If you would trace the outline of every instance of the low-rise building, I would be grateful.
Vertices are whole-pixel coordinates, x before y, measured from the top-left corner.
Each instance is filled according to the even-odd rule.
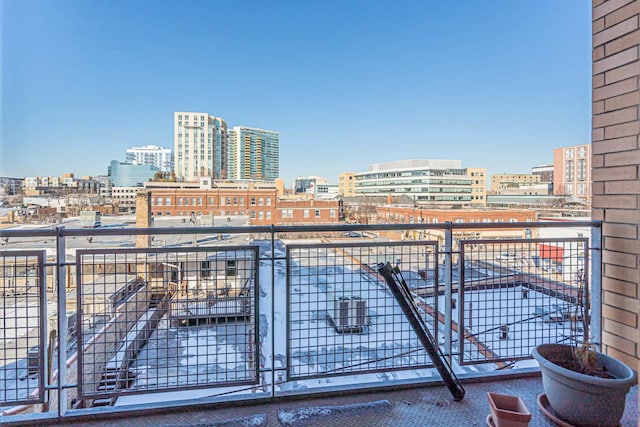
[[[205,182],[198,183],[193,183],[189,186],[184,183],[154,183],[146,186],[151,196],[151,206],[154,216],[176,216],[188,217],[192,215],[237,216],[248,216],[250,225],[291,224],[335,223],[341,220],[341,202],[337,200],[321,201],[311,199],[295,200],[282,200],[278,198],[275,184],[271,182]],[[161,184],[168,184],[162,188]]]
[[[523,185],[531,185],[540,183],[540,176],[532,174],[496,174],[491,176],[491,185],[490,189],[493,194],[502,194],[503,191],[519,187]]]
[[[461,160],[422,160],[415,159],[395,161],[370,165],[368,172],[360,172],[355,174],[355,195],[407,195],[417,202],[438,205],[453,205],[457,206],[470,205],[472,201],[472,186],[474,182],[463,167]]]
[[[478,224],[478,228],[461,230],[456,232],[456,238],[526,238],[531,237],[531,231],[527,227],[517,228],[506,228],[492,229],[482,228],[482,224],[497,223],[524,223],[536,221],[535,211],[522,209],[435,209],[406,206],[382,206],[377,208],[378,221],[390,223],[428,224],[459,223]],[[443,239],[444,235],[442,230],[416,230],[406,232],[407,238],[434,238]]]

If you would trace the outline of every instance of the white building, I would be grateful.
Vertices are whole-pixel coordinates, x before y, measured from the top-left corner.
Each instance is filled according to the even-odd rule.
[[[160,147],[153,145],[149,145],[141,147],[133,147],[126,150],[126,162],[138,165],[151,165],[157,167],[163,172],[171,172],[174,164],[172,150],[170,149]]]
[[[462,160],[423,160],[414,159],[395,161],[370,165],[368,172],[360,172],[355,174],[355,195],[406,195],[412,198],[417,202],[427,203],[464,205],[472,203],[472,189],[474,182],[472,178],[462,166]]]
[[[228,164],[228,140],[227,125],[224,119],[212,116],[204,112],[174,112],[174,135],[175,173],[178,180],[185,181],[195,181],[202,177],[206,177],[214,179],[227,179],[229,175]]]

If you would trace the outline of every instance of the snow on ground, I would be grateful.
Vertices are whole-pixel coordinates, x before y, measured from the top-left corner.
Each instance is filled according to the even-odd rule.
[[[261,259],[259,263],[259,328],[260,354],[257,366],[264,372],[260,376],[261,387],[225,387],[229,382],[250,380],[255,366],[249,357],[252,328],[242,322],[192,327],[172,327],[165,318],[131,367],[138,376],[133,388],[157,390],[169,387],[219,384],[216,388],[146,395],[146,402],[167,399],[208,397],[230,393],[251,393],[268,390],[271,380],[271,369],[275,366],[277,389],[282,391],[365,383],[376,383],[408,379],[438,377],[436,369],[423,367],[431,362],[401,310],[384,283],[349,254],[330,248],[299,248],[292,252],[289,297],[287,301],[287,266],[284,260],[271,261],[271,245],[269,241],[259,241]],[[542,316],[536,316],[536,308],[563,304],[551,297],[530,290],[528,299],[523,299],[520,287],[467,292],[464,305],[459,304],[453,312],[453,320],[459,322],[459,308],[464,306],[466,316],[471,301],[471,317],[463,324],[488,350],[500,357],[527,355],[538,342],[562,340],[569,332],[569,324],[545,322]],[[359,296],[367,301],[367,324],[361,333],[337,333],[331,318],[335,296]],[[493,363],[460,366],[455,356],[453,368],[457,373],[486,371],[497,368]],[[475,344],[464,340],[465,360],[485,360]],[[277,240],[273,256],[280,257],[286,256],[285,243]],[[490,277],[500,274],[486,265],[474,273]],[[509,324],[508,340],[500,339],[499,326]],[[142,397],[119,398],[119,404],[140,402]],[[535,361],[518,362],[517,367],[535,366]],[[287,356],[290,364],[290,379],[285,371]],[[441,295],[438,299],[440,311],[446,306]],[[426,315],[427,324],[433,329],[434,320]],[[434,298],[423,298],[423,303],[434,304]],[[458,347],[458,337],[454,334],[454,352]],[[413,269],[415,274],[410,275],[418,284],[417,269]],[[316,239],[304,243],[320,245]],[[444,332],[439,322],[441,343]],[[271,282],[273,267],[275,281]]]

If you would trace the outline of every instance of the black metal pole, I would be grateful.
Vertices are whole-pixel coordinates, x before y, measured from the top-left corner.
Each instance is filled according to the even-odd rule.
[[[465,394],[465,390],[446,360],[433,336],[429,330],[426,323],[420,314],[411,293],[398,268],[393,268],[389,262],[382,264],[377,264],[378,273],[383,276],[393,294],[430,357],[443,380],[449,389],[455,401],[463,400]]]

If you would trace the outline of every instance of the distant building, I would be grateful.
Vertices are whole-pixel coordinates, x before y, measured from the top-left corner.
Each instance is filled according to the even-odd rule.
[[[167,183],[166,188],[159,187],[161,183],[154,183],[146,188],[150,193],[153,216],[175,216],[189,217],[193,214],[197,215],[232,216],[248,216],[250,225],[336,223],[341,220],[341,202],[337,200],[328,201],[306,200],[278,200],[275,184],[266,182],[215,182],[209,187],[205,186],[178,188],[177,183]]]
[[[415,202],[424,203],[459,205],[469,205],[472,201],[472,186],[474,182],[463,167],[461,160],[402,160],[370,165],[368,172],[360,172],[355,174],[355,195],[379,195],[388,194],[399,195],[403,194],[411,197]]]
[[[159,168],[149,165],[137,165],[129,163],[112,160],[108,168],[108,172],[107,174],[112,183],[113,187],[142,187],[146,181],[148,181],[154,177],[155,173],[159,171]]]
[[[228,142],[229,146],[228,151],[228,179],[253,180],[263,180],[274,181],[279,175],[279,132],[256,128],[252,128],[244,126],[236,126],[228,130]]]
[[[532,167],[532,175],[536,175],[540,176],[540,182],[549,183],[553,183],[554,173],[554,165],[540,165],[542,166]]]
[[[387,206],[376,207],[378,222],[420,224],[443,224],[447,222],[456,223],[478,224],[479,228],[455,231],[456,238],[476,239],[481,238],[521,238],[530,237],[531,230],[526,227],[518,228],[482,228],[481,224],[512,223],[527,223],[536,221],[535,211],[522,209],[502,210],[480,209],[438,209],[402,206]],[[443,230],[428,230],[419,230],[409,231],[407,237],[414,239],[437,239],[441,241],[445,238]]]
[[[99,191],[99,195],[105,197],[111,197],[111,193],[112,185],[111,181],[108,175],[102,175],[94,177],[96,178],[94,179],[99,182],[100,186]]]
[[[339,194],[345,197],[351,197],[355,196],[355,173],[351,172],[346,172],[339,175],[339,191],[338,189]]]
[[[171,149],[164,148],[153,145],[148,145],[141,147],[133,147],[126,150],[126,162],[138,165],[151,165],[156,167],[163,172],[169,172],[173,171],[174,165],[173,155]]]
[[[471,205],[484,206],[486,205],[487,187],[487,172],[486,168],[467,168],[467,175],[471,178],[472,182],[471,186],[472,188],[472,196]]]
[[[539,184],[541,176],[532,174],[496,174],[491,176],[491,192],[494,194],[501,194],[505,190],[519,187],[523,185]]]
[[[278,178],[274,181],[276,187],[277,193],[279,197],[284,196],[285,194],[284,180],[282,178]]]
[[[131,212],[135,210],[136,206],[136,196],[137,192],[141,190],[140,187],[112,187],[111,196],[113,202],[118,205],[119,212]]]
[[[329,183],[328,179],[322,177],[314,176],[310,176],[306,178],[304,177],[299,177],[294,180],[293,187],[293,194],[304,194],[315,197],[319,194],[325,194],[329,193],[329,188],[331,187],[334,193],[333,187]],[[334,192],[337,194],[337,187]]]
[[[228,143],[227,124],[222,118],[211,116],[207,113],[199,112],[174,112],[174,137],[175,173],[178,180],[189,181],[194,181],[201,177],[209,177],[215,179],[225,179],[229,177],[228,162]]]
[[[576,196],[583,200],[587,206],[591,206],[591,144],[579,145],[554,149],[554,170],[553,195]]]
[[[24,182],[22,178],[0,177],[0,194],[11,195],[20,194],[23,190],[23,182]]]
[[[66,173],[59,177],[24,177],[24,191],[26,196],[35,196],[49,194],[68,194],[73,193],[96,194],[99,192],[100,184],[98,181],[90,177],[76,178],[73,173]]]

